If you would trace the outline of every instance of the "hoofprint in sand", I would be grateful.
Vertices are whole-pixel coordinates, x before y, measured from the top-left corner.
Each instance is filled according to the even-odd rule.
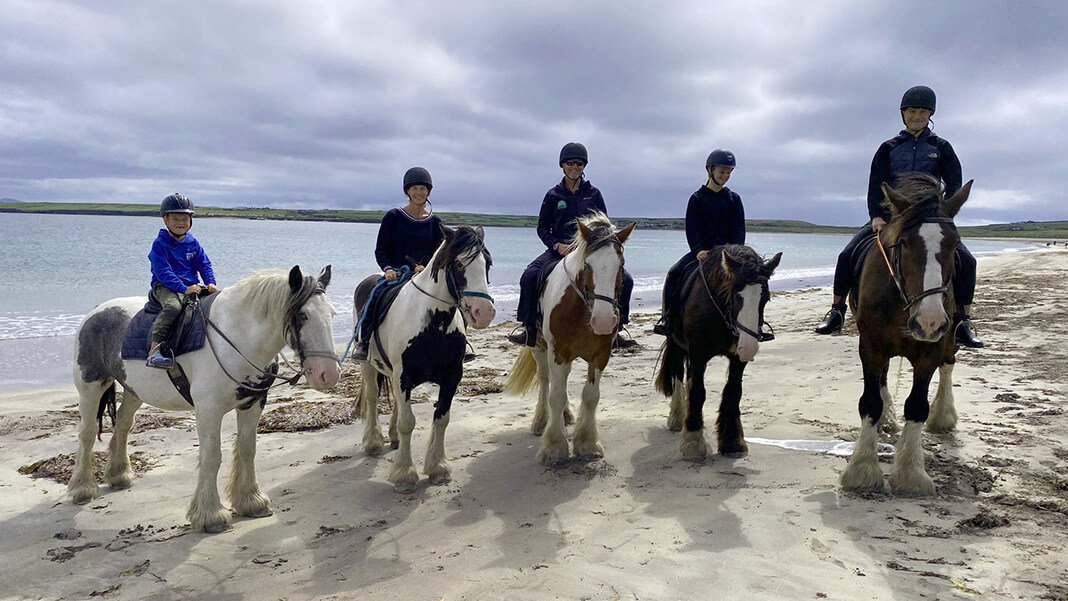
[[[651,334],[653,315],[639,315],[630,329],[644,348],[611,357],[602,382],[601,431],[606,458],[545,469],[532,458],[539,442],[528,429],[535,398],[504,397],[498,387],[517,350],[503,339],[509,325],[471,334],[478,355],[457,395],[448,443],[453,481],[431,488],[423,477],[415,493],[398,496],[387,481],[393,454],[369,459],[358,446],[362,424],[349,422],[344,407],[354,394],[353,366],[334,396],[294,387],[271,395],[266,413],[289,407],[289,417],[274,418],[272,430],[334,424],[327,428],[259,435],[259,483],[274,502],[275,515],[260,519],[235,518],[232,530],[213,536],[190,531],[182,513],[196,473],[196,434],[188,415],[143,410],[129,444],[143,473],[129,490],[109,491],[82,508],[71,504],[61,483],[18,473],[20,467],[75,451],[77,397],[72,388],[1,394],[0,413],[0,598],[40,599],[223,597],[267,599],[391,598],[432,599],[1068,599],[1068,563],[1063,549],[1068,531],[1068,431],[1064,414],[1068,356],[1063,328],[1068,321],[1068,251],[1011,254],[982,262],[975,316],[988,348],[960,353],[954,379],[960,422],[954,435],[926,436],[927,466],[938,488],[935,497],[919,499],[841,493],[836,483],[846,459],[752,443],[745,459],[715,457],[696,465],[679,460],[676,437],[666,429],[667,403],[650,385],[660,339]],[[749,438],[831,440],[854,437],[861,384],[855,330],[838,337],[817,337],[810,330],[826,309],[830,293],[823,289],[775,294],[766,315],[778,333],[746,371],[742,408]],[[415,445],[425,445],[434,393],[431,387],[417,390]],[[896,358],[891,364],[889,390],[901,399],[910,387]],[[711,363],[709,389],[722,385],[726,362]],[[234,442],[234,420],[224,422],[224,445]],[[574,404],[582,383],[574,381],[569,392]],[[61,464],[38,467],[59,473]],[[322,405],[321,417],[307,414]]]

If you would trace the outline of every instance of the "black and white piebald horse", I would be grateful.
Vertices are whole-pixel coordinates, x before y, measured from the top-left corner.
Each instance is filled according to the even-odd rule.
[[[368,359],[362,366],[362,388],[358,405],[365,421],[365,429],[362,444],[367,455],[377,455],[382,451],[384,440],[378,420],[379,375],[388,381],[395,405],[390,422],[389,434],[393,448],[399,448],[389,478],[397,493],[414,491],[419,478],[411,457],[411,435],[416,424],[411,405],[411,392],[418,385],[429,381],[440,386],[423,470],[433,485],[450,481],[450,469],[445,459],[444,436],[449,421],[451,403],[463,374],[463,358],[466,347],[466,323],[477,329],[488,327],[495,315],[493,300],[488,291],[491,256],[485,246],[483,229],[464,226],[453,229],[442,226],[445,237],[426,268],[401,286],[386,313],[370,338]],[[367,277],[356,290],[355,313],[359,313],[378,275]]]
[[[195,412],[199,442],[198,483],[186,515],[195,529],[211,532],[226,530],[231,522],[231,511],[221,504],[216,480],[221,462],[221,422],[224,415],[237,408],[237,432],[228,492],[233,512],[246,517],[271,516],[270,499],[260,491],[254,469],[257,427],[277,365],[271,365],[287,342],[296,352],[312,387],[323,391],[333,388],[339,380],[339,364],[333,347],[331,323],[334,312],[324,293],[331,277],[328,265],[317,278],[303,275],[296,265],[289,271],[260,271],[219,292],[211,307],[210,320],[214,327],[207,331],[207,346],[175,358],[188,377],[192,405],[177,391],[165,370],[147,367],[143,359],[123,361],[120,350],[131,319],[145,304],[144,296],[113,299],[94,308],[79,327],[73,379],[80,396],[79,446],[68,490],[75,503],[84,504],[100,494],[92,469],[92,448],[101,428],[104,410],[114,411],[116,382],[124,388],[123,400],[115,415],[105,479],[113,490],[130,487],[133,477],[127,451],[127,440],[137,410],[143,402],[164,410]]]

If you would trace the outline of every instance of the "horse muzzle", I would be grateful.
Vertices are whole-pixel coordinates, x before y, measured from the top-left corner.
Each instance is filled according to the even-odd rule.
[[[466,300],[468,306],[468,310],[471,318],[472,326],[476,329],[484,329],[490,325],[496,314],[493,303],[487,300],[479,298],[475,298]]]
[[[913,338],[921,342],[937,342],[948,332],[952,324],[948,314],[941,306],[933,309],[921,307],[910,315],[907,324],[908,330]]]
[[[590,327],[594,334],[601,336],[614,334],[617,329],[619,321],[619,316],[614,311],[610,312],[600,312],[594,311],[591,316],[590,323]]]
[[[750,362],[754,360],[759,350],[759,341],[755,338],[747,333],[741,332],[736,346],[736,353],[742,362]]]
[[[333,389],[337,384],[340,378],[340,368],[336,359],[332,359],[325,357],[308,357],[305,362],[305,367],[308,383],[316,390],[323,392]]]

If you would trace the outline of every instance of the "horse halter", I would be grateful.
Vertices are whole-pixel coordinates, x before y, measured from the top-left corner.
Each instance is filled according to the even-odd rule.
[[[595,301],[599,300],[610,303],[616,312],[620,311],[621,305],[618,299],[621,290],[615,290],[613,297],[596,293],[594,290],[585,291],[578,286],[573,275],[567,270],[566,257],[561,260],[561,264],[570,285],[583,301],[588,311],[592,312],[592,308]],[[623,244],[614,232],[611,236],[607,236],[587,246],[583,260],[585,265],[585,258],[606,245],[611,244],[618,250],[621,256],[620,271],[623,267],[622,250]]]
[[[703,267],[704,262],[698,261],[698,268],[699,274],[711,302],[723,320],[729,331],[736,337],[740,337],[739,331],[744,332],[748,334],[757,340],[761,340],[759,333],[753,331],[740,323],[734,318],[733,303],[733,293],[729,298],[727,307],[728,311],[724,312],[720,307],[708,283]],[[761,320],[763,323],[763,317],[761,314]]]
[[[456,283],[450,266],[445,269],[446,286],[452,299],[451,301],[443,299],[421,288],[414,278],[410,280],[412,285],[420,292],[447,305],[452,309],[465,308],[470,312],[469,307],[463,302],[465,297],[473,297],[487,299],[491,304],[495,302],[492,296],[486,293],[461,289]],[[485,244],[481,241],[468,261],[462,264],[464,271],[479,256],[485,253]],[[415,262],[411,257],[407,257],[410,261]]]
[[[903,311],[907,311],[915,304],[928,296],[939,295],[945,296],[948,292],[951,276],[944,281],[941,286],[927,289],[913,297],[908,294],[900,265],[901,256],[900,249],[902,242],[899,241],[887,247],[882,244],[881,235],[876,234],[876,242],[893,281],[904,304]],[[952,218],[944,217],[931,217],[924,220],[920,224],[932,223],[953,224]],[[886,248],[890,248],[890,254],[887,253]]]

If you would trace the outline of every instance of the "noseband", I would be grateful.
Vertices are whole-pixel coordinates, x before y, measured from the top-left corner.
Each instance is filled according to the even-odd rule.
[[[620,311],[620,303],[618,299],[620,290],[615,290],[613,297],[596,293],[594,290],[584,290],[577,285],[576,280],[568,270],[565,258],[560,262],[570,285],[576,292],[582,300],[587,310],[592,313],[593,303],[598,300],[610,303],[616,312]],[[621,256],[620,270],[623,269],[622,249],[623,245],[615,233],[587,246],[584,255],[584,259],[597,250],[609,244],[614,246]]]
[[[941,286],[924,290],[920,293],[913,297],[908,294],[905,281],[900,267],[901,255],[900,248],[902,243],[899,241],[892,245],[884,247],[881,240],[881,235],[876,234],[876,242],[885,263],[899,293],[901,299],[904,304],[903,310],[907,311],[915,304],[928,296],[939,295],[945,296],[948,291],[951,277],[946,279]],[[923,220],[920,224],[932,223],[953,224],[953,219],[946,217],[933,217]],[[889,256],[885,248],[890,250]]]

